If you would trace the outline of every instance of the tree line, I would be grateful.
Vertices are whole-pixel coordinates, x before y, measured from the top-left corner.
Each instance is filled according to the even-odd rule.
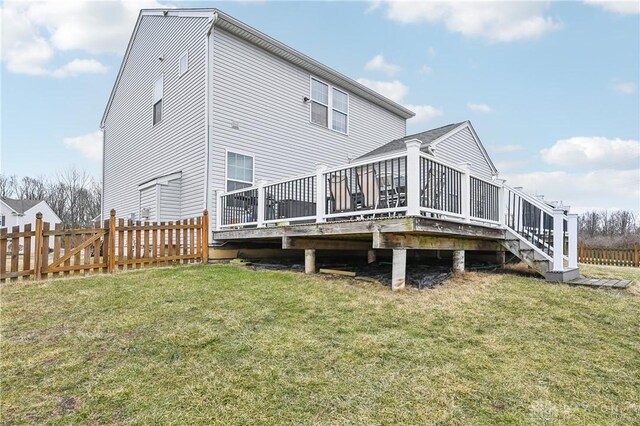
[[[0,197],[27,200],[45,200],[51,208],[60,218],[64,226],[71,227],[82,227],[91,225],[101,212],[101,186],[92,176],[85,171],[72,167],[49,178],[41,176],[33,178],[27,176],[20,178],[14,175],[10,176],[0,174]]]
[[[579,228],[579,241],[589,246],[606,247],[617,247],[632,246],[634,242],[640,242],[640,217],[632,212],[625,210],[612,211],[602,210],[595,210],[585,212],[579,216],[578,224]]]

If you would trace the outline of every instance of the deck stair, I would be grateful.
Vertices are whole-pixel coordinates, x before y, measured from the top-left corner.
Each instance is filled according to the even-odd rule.
[[[568,282],[580,278],[576,255],[570,247],[576,244],[575,234],[576,228],[575,216],[570,219],[563,208],[555,208],[539,199],[528,194],[519,189],[511,188],[505,185],[506,206],[505,233],[505,240],[500,242],[506,249],[518,257],[530,267],[551,281]],[[565,256],[564,249],[566,241],[569,241],[570,253]],[[559,253],[555,252],[554,247],[560,247]]]

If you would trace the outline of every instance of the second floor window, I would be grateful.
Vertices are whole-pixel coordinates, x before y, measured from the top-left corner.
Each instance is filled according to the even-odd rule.
[[[155,125],[160,122],[161,122],[162,118],[163,82],[163,76],[161,76],[154,82],[153,91],[153,125]]]
[[[316,79],[311,78],[311,122],[331,129],[346,134],[348,129],[348,102],[349,104],[348,94]]]

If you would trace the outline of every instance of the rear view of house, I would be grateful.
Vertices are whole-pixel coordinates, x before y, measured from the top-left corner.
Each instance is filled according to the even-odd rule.
[[[455,251],[458,260],[465,250],[511,251],[545,276],[565,280],[576,276],[576,221],[560,204],[548,204],[519,189],[505,186],[470,121],[459,122],[407,136],[406,123],[415,113],[334,70],[215,9],[141,10],[101,122],[104,138],[102,215],[115,208],[119,216],[137,220],[172,221],[193,217],[208,209],[212,241],[221,244],[257,243],[307,250],[311,259],[316,249],[335,248],[336,244],[322,239],[329,236],[342,238],[341,247],[393,250],[395,274],[403,283],[406,249],[435,249]],[[564,252],[564,240],[568,239],[568,256]]]

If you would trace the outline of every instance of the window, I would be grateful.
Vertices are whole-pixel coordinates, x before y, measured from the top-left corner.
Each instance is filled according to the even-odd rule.
[[[348,94],[316,79],[312,77],[311,82],[311,122],[331,129],[346,134],[348,129]]]
[[[153,91],[153,126],[161,122],[162,118],[163,82],[163,76],[161,76],[154,82]]]
[[[254,175],[254,160],[252,156],[244,155],[228,151],[227,154],[227,191],[231,191],[248,187],[253,185]]]
[[[187,72],[188,68],[188,52],[186,52],[180,57],[179,62],[179,76],[181,76]]]

